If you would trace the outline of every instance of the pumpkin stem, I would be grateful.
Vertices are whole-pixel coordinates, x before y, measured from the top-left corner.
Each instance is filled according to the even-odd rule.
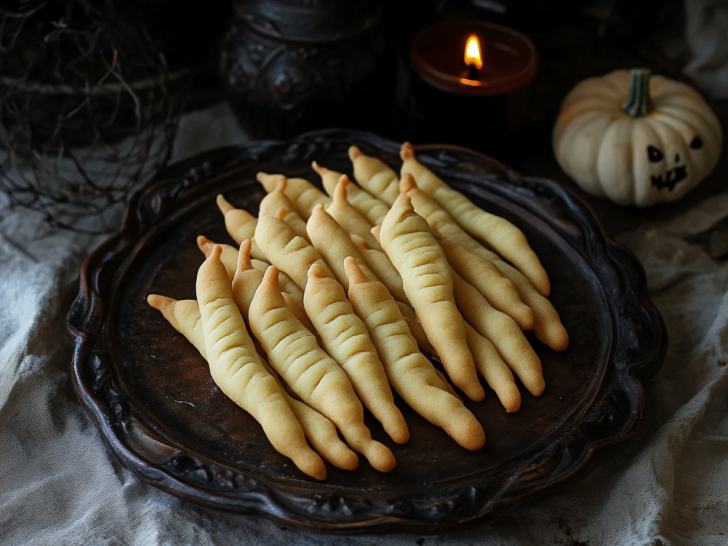
[[[650,111],[652,107],[649,91],[649,83],[651,72],[649,68],[634,68],[630,70],[630,84],[627,96],[625,100],[621,106],[621,110],[632,117],[638,117],[644,115]]]

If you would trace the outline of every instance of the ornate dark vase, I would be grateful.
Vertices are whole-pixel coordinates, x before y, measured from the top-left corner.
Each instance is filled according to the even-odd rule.
[[[284,138],[322,127],[341,126],[380,130],[389,118],[393,100],[396,78],[396,56],[390,43],[385,39],[381,24],[383,8],[379,1],[343,0],[238,0],[234,5],[234,16],[222,47],[220,67],[228,99],[244,129],[254,138]]]

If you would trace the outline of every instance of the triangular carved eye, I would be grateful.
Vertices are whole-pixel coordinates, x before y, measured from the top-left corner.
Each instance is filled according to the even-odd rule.
[[[702,148],[703,144],[702,140],[697,136],[696,135],[692,141],[691,140],[690,147],[692,149],[698,149]]]
[[[648,158],[650,162],[658,162],[662,160],[663,156],[662,152],[658,149],[648,144],[647,150]]]

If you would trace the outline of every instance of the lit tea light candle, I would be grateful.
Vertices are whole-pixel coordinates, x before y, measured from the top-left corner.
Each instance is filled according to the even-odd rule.
[[[516,135],[524,120],[528,99],[528,89],[537,72],[538,59],[535,47],[525,36],[509,28],[481,21],[455,20],[439,23],[424,29],[413,40],[410,51],[410,60],[414,72],[411,84],[411,94],[423,118],[423,138],[452,142],[490,151],[490,143],[500,144]]]

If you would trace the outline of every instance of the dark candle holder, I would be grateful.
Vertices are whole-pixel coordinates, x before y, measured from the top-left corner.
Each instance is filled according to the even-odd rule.
[[[228,99],[244,129],[254,138],[277,138],[290,137],[305,131],[332,126],[346,126],[380,130],[388,120],[394,96],[396,66],[394,54],[382,31],[382,6],[376,2],[366,1],[338,2],[331,0],[312,2],[285,0],[248,0],[237,2],[234,18],[223,45],[220,67]]]
[[[538,62],[535,46],[524,36],[506,27],[481,21],[455,20],[435,24],[421,31],[413,40],[410,51],[411,70],[410,91],[415,110],[413,134],[423,141],[436,141],[462,145],[503,157],[523,127],[527,114],[531,84],[536,74]],[[476,71],[464,63],[464,44],[470,35],[478,36],[484,52],[483,68]]]

